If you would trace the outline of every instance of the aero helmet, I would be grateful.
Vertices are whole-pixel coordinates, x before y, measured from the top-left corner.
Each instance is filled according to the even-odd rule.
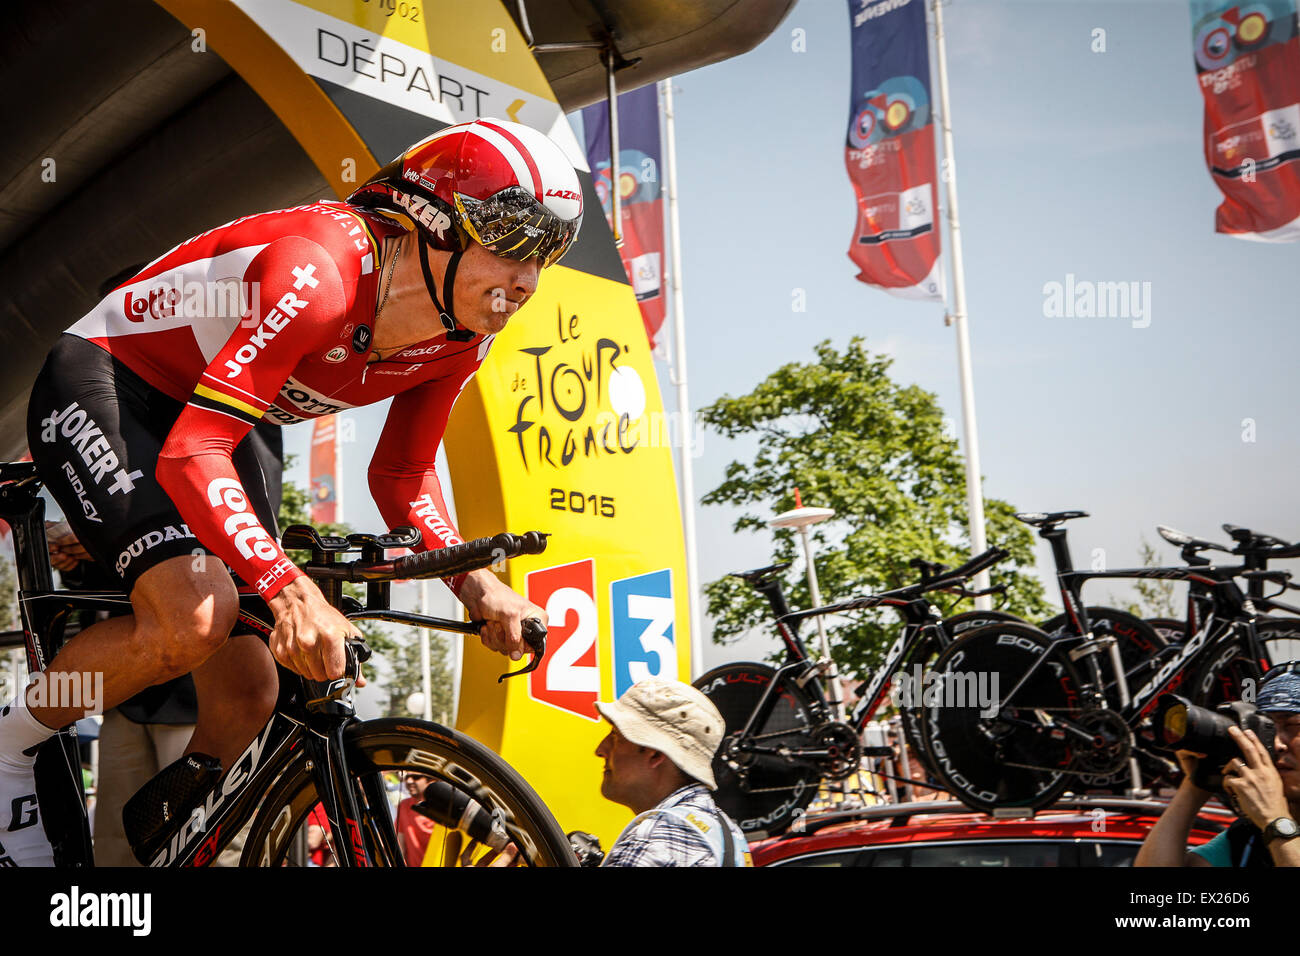
[[[582,218],[582,189],[575,170],[560,148],[544,134],[528,126],[486,118],[445,128],[410,147],[351,194],[347,201],[354,205],[397,212],[412,220],[421,240],[418,246],[426,284],[451,339],[466,340],[474,334],[457,326],[452,303],[453,280],[461,257],[473,239],[498,256],[521,260],[537,255],[543,267],[555,264],[564,255],[578,233]],[[453,253],[445,274],[441,301],[428,264],[427,245]]]

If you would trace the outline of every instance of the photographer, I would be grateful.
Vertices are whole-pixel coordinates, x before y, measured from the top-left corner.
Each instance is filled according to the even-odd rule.
[[[1241,867],[1300,866],[1300,770],[1300,662],[1294,662],[1275,668],[1262,682],[1256,703],[1258,711],[1272,720],[1276,731],[1271,754],[1253,731],[1230,727],[1227,731],[1242,753],[1223,766],[1222,790],[1232,799],[1241,818],[1205,845],[1187,851],[1186,840],[1199,809],[1215,794],[1196,783],[1201,766],[1197,755],[1182,749],[1176,754],[1186,776],[1158,822],[1150,831],[1135,860],[1135,866],[1202,866]]]

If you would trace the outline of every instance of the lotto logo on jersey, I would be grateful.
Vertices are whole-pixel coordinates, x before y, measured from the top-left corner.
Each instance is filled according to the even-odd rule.
[[[249,504],[242,486],[238,480],[226,477],[218,477],[209,483],[206,490],[208,500],[213,509],[223,505],[230,513],[224,518],[223,529],[228,537],[232,538],[241,556],[248,560],[270,561],[281,555],[272,537],[263,527],[254,513],[249,510]]]
[[[674,626],[675,609],[670,568],[616,581],[611,584],[611,608],[613,639],[615,695],[620,696],[636,682],[651,677],[673,680],[678,679],[678,665]]]
[[[600,691],[600,677],[597,642],[598,625],[594,586],[594,559],[585,560],[530,573],[526,577],[526,599],[546,610],[548,617],[547,654],[539,668],[529,675],[529,694],[534,700],[593,721],[600,720],[595,705]]]
[[[145,295],[137,297],[130,290],[124,294],[123,311],[129,321],[143,323],[146,313],[156,319],[172,318],[175,314],[177,305],[181,299],[181,294],[177,289],[164,287],[149,290]]]

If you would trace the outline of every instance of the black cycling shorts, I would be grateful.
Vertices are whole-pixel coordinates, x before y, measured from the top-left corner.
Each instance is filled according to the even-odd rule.
[[[220,561],[198,541],[154,476],[160,451],[184,404],[155,389],[101,347],[66,332],[59,338],[38,375],[31,394],[27,423],[29,447],[42,481],[59,504],[80,542],[99,564],[115,573],[129,594],[139,577],[152,567],[177,556],[207,554]],[[277,426],[270,442],[262,427],[252,432],[234,448],[233,465],[260,522],[278,536],[276,513],[279,507],[281,467]]]

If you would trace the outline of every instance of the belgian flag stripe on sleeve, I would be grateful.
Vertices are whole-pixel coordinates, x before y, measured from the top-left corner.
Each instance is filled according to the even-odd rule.
[[[251,425],[257,425],[266,410],[236,397],[199,384],[195,388],[188,404],[193,406],[228,415]]]
[[[379,255],[381,247],[369,225],[363,217],[352,214],[352,218],[361,226],[365,234],[376,257]]]

